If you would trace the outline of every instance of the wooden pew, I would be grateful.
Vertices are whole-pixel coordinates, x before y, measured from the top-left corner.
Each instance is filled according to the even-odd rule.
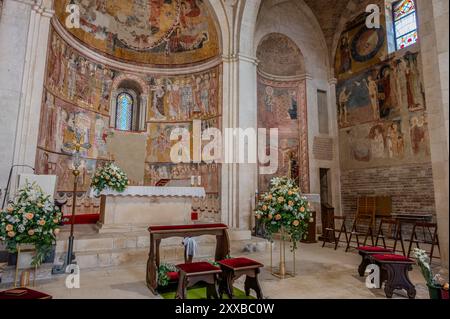
[[[221,224],[197,224],[195,225],[163,226],[153,226],[149,227],[150,239],[150,247],[149,258],[147,264],[147,276],[146,280],[148,288],[156,295],[158,286],[158,280],[157,275],[160,264],[160,245],[162,240],[164,239],[176,237],[184,238],[189,237],[197,237],[205,235],[211,235],[216,236],[216,243],[215,260],[220,261],[226,259],[230,254],[230,242],[228,232],[228,226]]]

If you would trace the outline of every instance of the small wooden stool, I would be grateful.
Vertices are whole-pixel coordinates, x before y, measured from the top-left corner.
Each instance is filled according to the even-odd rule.
[[[217,285],[218,281],[218,277],[220,273],[222,273],[221,269],[207,262],[196,262],[198,263],[181,264],[176,266],[179,269],[180,275],[176,297],[176,299],[187,299],[187,289],[194,286],[200,282],[205,282],[207,285],[207,298],[210,299],[214,298],[219,300],[219,294]]]
[[[414,261],[404,256],[391,254],[377,254],[370,256],[372,263],[378,265],[381,269],[381,282],[386,282],[384,291],[385,291],[387,298],[392,298],[394,290],[398,289],[402,289],[406,290],[409,298],[414,300],[416,296],[416,290],[409,278],[408,272],[413,270]]]
[[[222,298],[224,291],[230,299],[233,299],[233,287],[235,280],[246,274],[245,287],[245,292],[247,296],[250,296],[250,289],[253,289],[256,293],[258,299],[263,299],[263,295],[261,287],[258,280],[258,276],[260,272],[260,268],[264,268],[264,265],[260,263],[250,259],[246,258],[233,258],[218,262],[222,270],[223,274],[223,279],[221,282],[220,291],[220,295]]]

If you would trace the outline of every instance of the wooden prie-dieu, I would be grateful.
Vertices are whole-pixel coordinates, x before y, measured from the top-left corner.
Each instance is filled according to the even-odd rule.
[[[228,231],[228,226],[221,224],[196,224],[194,225],[164,226],[153,226],[149,227],[150,237],[150,247],[149,258],[147,264],[147,276],[146,280],[148,288],[156,295],[158,286],[158,271],[160,264],[160,245],[162,240],[165,239],[177,237],[183,238],[190,237],[196,237],[206,235],[216,236],[216,241],[215,260],[220,261],[226,259],[230,254],[230,245]]]

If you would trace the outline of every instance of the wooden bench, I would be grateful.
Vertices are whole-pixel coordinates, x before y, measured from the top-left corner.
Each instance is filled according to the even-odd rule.
[[[392,298],[395,290],[399,289],[399,290],[403,289],[407,291],[407,294],[410,299],[415,299],[416,295],[416,289],[410,280],[408,273],[413,270],[414,261],[404,256],[392,254],[377,254],[370,256],[371,263],[379,266],[381,270],[381,283],[385,282],[385,286],[384,290],[387,298]]]

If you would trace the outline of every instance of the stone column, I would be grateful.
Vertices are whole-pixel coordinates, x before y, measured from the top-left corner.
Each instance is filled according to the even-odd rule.
[[[333,163],[331,175],[332,175],[332,194],[333,206],[334,206],[336,215],[343,214],[341,202],[341,185],[340,180],[341,178],[340,161],[339,134],[339,125],[337,119],[338,119],[336,89],[337,81],[336,77],[329,80],[329,92],[328,96],[329,110],[329,114],[330,136],[334,139],[333,148]]]
[[[257,128],[256,60],[251,53],[243,54],[243,51],[247,52],[252,50],[243,50],[239,43],[239,38],[246,37],[248,46],[253,47],[253,32],[243,32],[239,26],[242,22],[242,13],[250,3],[239,0],[222,0],[223,8],[227,18],[227,27],[229,35],[227,50],[223,52],[223,124],[224,134],[226,128],[238,129]],[[232,239],[250,239],[251,235],[252,205],[257,183],[257,168],[255,164],[238,164],[238,135],[233,135],[233,154],[224,154],[231,155],[233,163],[222,165],[222,221],[232,229],[231,235]]]
[[[437,219],[442,261],[442,266],[448,269],[449,261],[449,130],[449,101],[449,40],[448,36],[449,10],[449,0],[418,0],[419,32],[419,38],[421,49],[423,76],[426,97],[431,151]]]
[[[14,151],[14,163],[35,166],[35,160],[39,128],[42,99],[44,83],[49,35],[50,20],[54,13],[52,9],[52,1],[38,0],[32,5],[30,17],[30,22],[28,28],[28,35],[26,47],[25,62],[21,87],[21,97],[19,106]]]

